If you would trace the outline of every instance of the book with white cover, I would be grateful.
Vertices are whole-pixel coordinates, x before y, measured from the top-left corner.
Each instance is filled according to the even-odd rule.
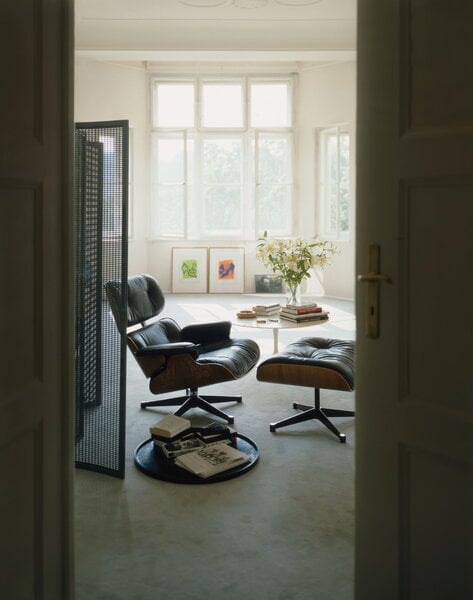
[[[302,309],[313,308],[317,308],[318,304],[315,302],[305,301],[307,302],[303,302],[300,304],[286,304],[284,308],[296,311],[296,312]]]
[[[240,465],[251,461],[251,455],[245,453],[231,446],[224,443],[219,443],[176,457],[175,464],[195,474],[200,477],[205,478],[212,476]]]
[[[281,305],[278,303],[274,303],[270,304],[258,304],[253,306],[253,310],[266,310],[279,309]]]
[[[302,305],[298,306],[294,305],[288,305],[282,308],[281,311],[282,313],[299,314],[304,314],[314,312],[321,312],[323,308],[319,306],[313,305]]]
[[[191,424],[190,420],[176,415],[170,414],[165,417],[150,427],[150,431],[151,435],[155,435],[164,438],[172,438],[182,432],[191,428]]]

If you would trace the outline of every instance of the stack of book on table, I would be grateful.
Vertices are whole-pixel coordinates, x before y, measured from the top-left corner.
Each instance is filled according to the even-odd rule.
[[[255,313],[256,317],[266,317],[264,318],[278,317],[281,306],[278,302],[273,304],[262,304],[253,306],[253,310]]]
[[[219,444],[236,446],[237,438],[237,432],[232,428],[226,425],[218,423],[212,423],[203,428],[192,427],[190,420],[176,415],[168,415],[150,427],[150,431],[154,446],[164,457],[172,459],[187,453],[214,445]]]
[[[301,305],[294,305],[286,304],[281,310],[279,315],[281,319],[295,323],[304,323],[314,321],[327,320],[329,313],[318,306],[314,301],[310,303],[304,303]]]

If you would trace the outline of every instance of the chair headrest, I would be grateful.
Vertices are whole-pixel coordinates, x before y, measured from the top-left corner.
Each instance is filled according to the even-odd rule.
[[[155,279],[151,275],[142,274],[128,278],[127,283],[127,326],[129,327],[145,321],[161,313],[165,304],[165,299],[161,289]],[[119,281],[111,281],[105,284],[105,285],[110,304],[116,321],[115,308],[120,305],[121,285]]]

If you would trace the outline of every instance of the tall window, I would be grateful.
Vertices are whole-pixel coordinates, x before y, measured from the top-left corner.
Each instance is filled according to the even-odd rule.
[[[350,230],[350,135],[346,128],[340,127],[323,128],[318,131],[319,181],[319,187],[321,203],[323,224],[322,233],[325,238],[342,241],[348,239]]]
[[[157,238],[206,239],[253,239],[266,229],[277,235],[291,234],[293,194],[292,78],[216,77],[197,77],[180,79],[154,79],[152,86],[152,202],[151,235]]]

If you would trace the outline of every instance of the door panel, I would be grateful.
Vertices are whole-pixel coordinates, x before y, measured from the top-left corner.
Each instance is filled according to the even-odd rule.
[[[359,0],[357,166],[357,272],[366,273],[369,242],[378,242],[381,248],[381,272],[390,276],[392,283],[381,283],[380,336],[376,340],[365,337],[367,291],[364,283],[358,283],[357,298],[358,335],[357,339],[356,600],[400,599],[429,600],[473,597],[473,579],[467,566],[473,564],[473,475],[471,357],[473,334],[471,303],[473,248],[473,83],[471,62],[473,6],[469,0],[446,3],[435,0]]]
[[[0,65],[2,76],[0,107],[2,130],[0,138],[0,327],[2,354],[0,365],[0,470],[2,477],[0,501],[1,537],[0,579],[3,593],[15,600],[47,599],[60,600],[73,598],[72,563],[73,382],[72,289],[72,160],[72,76],[72,12],[69,0],[18,0],[1,3]]]
[[[1,381],[1,385],[5,394],[20,393],[42,377],[41,343],[42,331],[41,323],[37,316],[41,312],[42,284],[40,277],[42,257],[42,237],[40,227],[42,207],[41,198],[41,183],[18,180],[0,182],[2,205],[1,243],[2,248],[1,261],[4,290],[15,291],[4,295],[4,314],[9,316],[4,323],[3,340],[14,340],[9,353],[8,369],[6,363]],[[35,299],[23,303],[22,299]],[[15,261],[11,261],[11,256],[15,257]]]
[[[419,402],[447,410],[471,411],[471,392],[469,388],[471,356],[471,335],[473,320],[470,297],[466,286],[473,256],[473,183],[462,182],[457,176],[440,179],[434,177],[415,182],[404,182],[405,193],[401,198],[402,212],[400,226],[401,249],[402,253],[400,286],[402,291],[401,311],[403,316],[404,333],[401,349],[401,367],[404,383],[402,398],[404,402]],[[436,360],[425,348],[439,348],[440,343],[445,349]],[[433,223],[439,223],[438,227],[426,226],[426,214]],[[438,376],[432,376],[433,359],[437,366]],[[425,268],[430,263],[435,267]],[[456,240],[461,241],[460,247]]]
[[[461,130],[467,126],[473,126],[473,88],[469,85],[472,75],[472,70],[468,46],[471,33],[471,18],[465,11],[469,10],[468,0],[454,0],[448,2],[413,0],[401,0],[399,4],[400,8],[400,40],[402,44],[403,59],[400,66],[400,75],[407,84],[401,102],[401,107],[405,116],[406,131],[426,131]]]
[[[401,470],[400,489],[401,493],[400,508],[401,537],[400,542],[401,567],[400,598],[447,599],[470,597],[465,593],[471,589],[471,552],[465,552],[471,545],[471,508],[473,504],[473,496],[471,488],[471,466],[460,460],[453,460],[442,455],[412,447],[403,446],[400,458]],[[452,511],[452,498],[456,510]]]

